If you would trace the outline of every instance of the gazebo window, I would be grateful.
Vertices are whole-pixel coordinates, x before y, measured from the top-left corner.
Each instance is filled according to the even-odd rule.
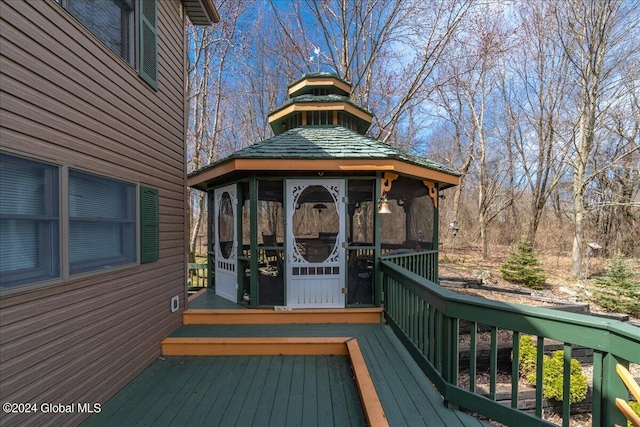
[[[293,216],[293,232],[295,240],[294,257],[298,255],[304,258],[308,263],[321,263],[328,259],[332,254],[337,243],[338,227],[340,219],[336,204],[331,193],[322,185],[312,185],[305,188],[299,196]]]
[[[219,234],[220,249],[220,253],[225,260],[231,257],[233,250],[235,226],[234,221],[235,221],[233,211],[231,195],[227,192],[224,192],[220,199],[217,218],[218,224],[217,230]]]
[[[322,125],[328,125],[332,124],[333,120],[333,111],[311,111],[307,113],[307,125],[311,125],[315,126]]]
[[[302,117],[301,113],[298,112],[289,117],[285,120],[285,129],[288,130],[298,127],[302,125]]]
[[[374,262],[374,217],[376,206],[374,202],[375,183],[373,180],[351,179],[348,183],[348,203],[347,211],[348,215],[347,236],[349,243],[347,255],[347,271],[348,305],[373,304]]]
[[[387,196],[391,214],[381,215],[381,244],[383,253],[417,252],[433,249],[434,233],[434,208],[433,203],[427,192],[428,190],[421,181],[400,177],[393,185]]]
[[[259,248],[258,253],[259,262],[258,285],[258,305],[284,305],[284,232],[283,228],[284,222],[284,203],[283,180],[259,180],[258,185],[258,237]]]
[[[346,128],[357,131],[357,123],[356,119],[352,116],[342,111],[338,111],[338,122],[337,124]]]

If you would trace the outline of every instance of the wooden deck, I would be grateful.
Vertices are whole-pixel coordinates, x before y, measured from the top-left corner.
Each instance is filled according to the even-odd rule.
[[[200,295],[194,295],[190,297],[187,306],[188,309],[247,309],[248,307],[241,304],[237,304],[216,295],[214,289],[203,288],[198,294]]]
[[[348,356],[279,356],[185,356],[160,358],[103,406],[100,413],[92,415],[83,425],[90,426],[117,426],[126,425],[181,426],[200,425],[223,426],[360,426],[366,423]],[[439,394],[387,325],[378,324],[259,324],[185,325],[171,334],[172,338],[295,337],[352,337],[356,338],[389,425],[394,426],[481,426],[485,424],[471,416],[447,407]],[[201,308],[213,308],[203,304]]]
[[[238,357],[184,357],[159,359],[106,404],[101,412],[88,419],[83,426],[125,426],[142,425],[165,426],[332,426],[366,426],[347,356],[242,356]]]

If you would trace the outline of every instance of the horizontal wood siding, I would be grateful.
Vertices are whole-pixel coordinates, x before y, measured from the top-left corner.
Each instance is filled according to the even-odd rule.
[[[3,0],[1,4],[0,107],[0,148],[10,153],[160,189],[160,259],[156,262],[89,273],[63,280],[8,289],[0,295],[0,401],[68,404],[104,402],[160,355],[160,341],[181,324],[181,311],[170,313],[170,297],[180,295],[180,308],[185,306],[185,229],[184,66],[184,32],[179,0],[158,1],[159,90],[155,91],[139,78],[136,72],[55,2],[51,1],[28,2]],[[71,425],[85,418],[87,413],[58,414],[38,412],[26,415],[0,414],[0,425]]]

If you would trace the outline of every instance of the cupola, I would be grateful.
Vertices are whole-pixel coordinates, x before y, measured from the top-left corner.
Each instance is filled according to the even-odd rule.
[[[304,75],[299,79],[288,86],[288,99],[283,105],[268,114],[269,123],[276,135],[301,126],[316,126],[337,125],[353,130],[364,136],[371,123],[373,115],[350,100],[351,86],[349,82],[329,73],[314,73]]]

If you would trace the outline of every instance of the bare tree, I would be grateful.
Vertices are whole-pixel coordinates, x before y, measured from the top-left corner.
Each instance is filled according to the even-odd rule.
[[[227,97],[231,95],[228,80],[229,67],[236,57],[236,39],[240,19],[251,3],[246,3],[241,6],[235,2],[220,2],[219,9],[225,17],[218,26],[205,28],[189,27],[190,58],[194,59],[188,65],[186,87],[188,98],[189,125],[187,131],[188,171],[192,172],[215,161],[230,150],[224,143],[230,141],[223,136],[225,129],[222,124],[228,111]],[[190,235],[188,252],[190,262],[195,262],[195,253],[198,236],[206,211],[205,194],[188,188],[187,195],[189,202]]]
[[[568,167],[565,161],[568,148],[567,138],[563,138],[562,126],[569,96],[568,81],[568,73],[569,61],[563,49],[556,40],[557,31],[553,28],[556,3],[533,0],[521,3],[518,10],[521,29],[518,33],[518,51],[510,56],[514,78],[518,83],[511,99],[515,104],[508,107],[519,111],[519,119],[525,121],[518,125],[527,130],[516,133],[515,148],[519,155],[522,172],[527,181],[530,192],[530,204],[527,234],[529,241],[534,242],[544,209],[551,194],[564,175]]]
[[[593,227],[596,231],[596,237],[603,245],[606,251],[610,254],[620,251],[630,256],[638,255],[640,236],[640,70],[638,65],[628,64],[628,75],[635,74],[636,78],[626,83],[628,90],[616,99],[603,117],[603,123],[606,130],[606,143],[595,152],[593,158],[594,169],[599,172],[590,188],[587,205],[592,211]]]
[[[619,73],[623,64],[638,53],[638,3],[609,0],[573,0],[569,2],[561,2],[556,13],[556,18],[560,28],[559,39],[570,61],[575,83],[578,89],[577,107],[578,115],[576,122],[577,133],[572,161],[573,177],[573,207],[574,233],[572,255],[572,273],[574,277],[579,277],[582,271],[583,251],[585,247],[585,195],[588,186],[598,174],[590,171],[590,163],[591,155],[599,142],[596,136],[601,127],[602,112],[608,108],[609,101],[619,95],[620,81],[624,78]]]
[[[513,194],[506,184],[512,175],[510,165],[503,161],[502,153],[508,150],[507,144],[511,142],[509,133],[502,133],[503,118],[498,112],[504,99],[499,91],[504,73],[501,69],[507,44],[509,30],[502,20],[500,14],[492,13],[488,9],[477,7],[469,17],[462,34],[467,36],[456,41],[455,49],[443,57],[447,62],[447,68],[439,71],[444,81],[438,89],[440,108],[448,114],[447,120],[453,123],[460,170],[464,173],[462,180],[466,188],[475,190],[476,198],[475,210],[483,257],[488,257],[488,227],[502,211],[511,205]],[[454,212],[459,212],[460,187],[454,197]]]
[[[374,122],[369,134],[377,138],[411,147],[411,142],[400,141],[404,135],[415,135],[415,127],[420,120],[411,120],[411,111],[418,108],[435,89],[436,75],[442,55],[450,46],[462,20],[474,3],[470,0],[455,1],[451,0],[394,0],[390,1],[378,0],[307,0],[303,3],[296,3],[288,10],[284,10],[273,0],[271,2],[281,32],[286,35],[281,39],[284,43],[280,50],[299,58],[289,61],[297,67],[306,60],[306,72],[312,72],[327,69],[352,82],[354,101],[374,113]],[[404,121],[414,128],[404,133],[400,129]]]

